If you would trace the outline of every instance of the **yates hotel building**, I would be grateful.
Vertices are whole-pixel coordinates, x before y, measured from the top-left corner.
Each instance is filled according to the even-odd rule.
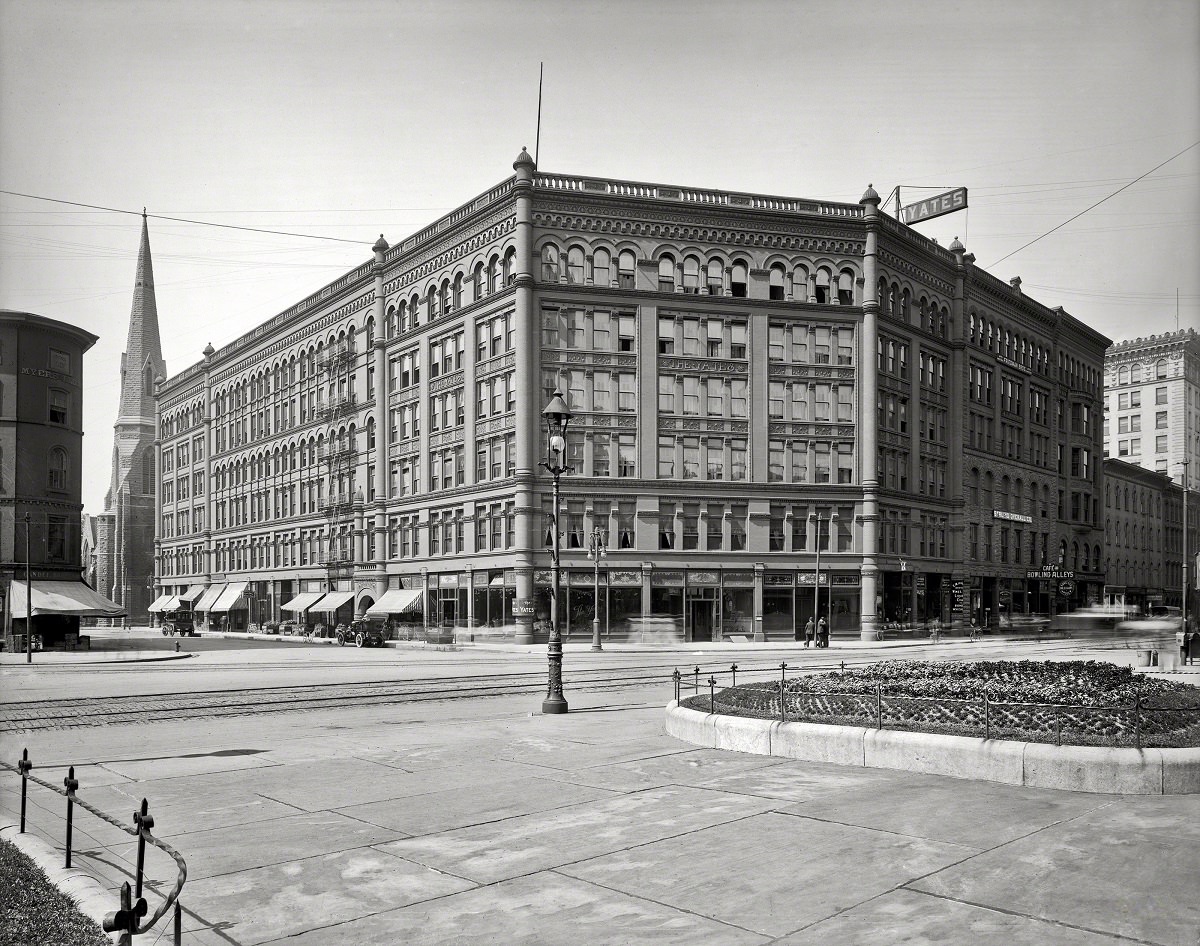
[[[872,188],[853,204],[542,173],[523,149],[511,177],[393,247],[380,236],[371,260],[158,386],[157,594],[190,600],[201,618],[233,628],[305,614],[330,622],[366,615],[544,640],[551,575],[551,478],[541,467],[548,439],[541,411],[558,389],[571,409],[560,511],[563,634],[589,637],[598,584],[602,634],[634,640],[664,619],[684,639],[790,639],[818,612],[836,635],[876,639],[884,621],[978,617],[981,623],[1098,600],[1103,586],[1101,379],[1106,337],[979,269],[958,240],[945,249],[884,213]],[[597,575],[587,551],[598,540],[608,550]]]

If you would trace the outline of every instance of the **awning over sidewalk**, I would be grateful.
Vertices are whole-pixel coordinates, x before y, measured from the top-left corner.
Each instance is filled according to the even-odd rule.
[[[335,611],[354,597],[354,591],[338,591],[325,594],[320,600],[311,606],[311,610],[328,613]]]
[[[285,604],[281,605],[282,610],[300,613],[304,613],[314,605],[324,596],[324,592],[306,592],[299,594]]]
[[[202,595],[206,589],[206,586],[202,584],[193,584],[184,592],[178,595],[180,602],[190,603],[194,601]]]
[[[393,589],[385,592],[378,602],[366,611],[366,617],[372,619],[386,619],[389,614],[397,614],[409,611],[421,609],[423,591],[419,589]]]
[[[243,596],[249,582],[233,582],[226,585],[220,595],[210,607],[211,612],[226,612],[232,610],[238,606],[240,601],[242,607],[248,607]]]
[[[146,609],[150,612],[157,612],[167,610],[164,606],[168,601],[172,600],[175,596],[167,594],[164,594],[155,599]]]
[[[212,610],[212,606],[220,596],[226,585],[222,583],[212,585],[208,586],[199,599],[193,604],[193,610],[200,612],[208,612]]]
[[[34,581],[31,601],[28,596],[25,582],[13,580],[10,587],[10,613],[13,618],[23,619],[27,611],[27,600],[30,600],[32,615],[63,615],[85,617],[117,617],[126,615],[125,609],[104,597],[82,582],[66,581]]]

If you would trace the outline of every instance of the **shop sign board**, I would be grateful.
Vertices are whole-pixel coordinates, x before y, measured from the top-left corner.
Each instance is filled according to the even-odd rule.
[[[1031,524],[1033,521],[1033,517],[1022,514],[1014,513],[1002,510],[993,510],[992,514],[994,519],[998,519]]]
[[[1054,580],[1075,579],[1074,571],[1070,570],[1064,570],[1053,567],[1046,567],[1039,569],[1027,571],[1027,578],[1037,580]]]
[[[1070,597],[1074,594],[1076,586],[1074,580],[1065,579],[1058,582],[1058,592],[1061,597]]]
[[[961,579],[952,580],[952,607],[955,612],[964,612],[968,610],[968,590],[965,580]]]
[[[512,611],[515,616],[534,616],[536,612],[535,604],[532,598],[522,598],[513,600]]]
[[[960,187],[904,207],[900,208],[900,221],[907,225],[937,217],[967,208],[968,204],[966,187]]]

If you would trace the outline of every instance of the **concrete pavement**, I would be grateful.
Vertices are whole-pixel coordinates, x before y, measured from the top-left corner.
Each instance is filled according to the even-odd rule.
[[[146,797],[159,833],[189,861],[184,924],[187,944],[302,946],[394,944],[822,944],[898,943],[1053,944],[1145,943],[1195,946],[1200,939],[1200,797],[1143,797],[1083,794],[762,757],[691,747],[663,734],[663,707],[672,694],[666,685],[617,694],[573,692],[568,716],[541,716],[528,696],[68,730],[7,739],[0,752],[11,761],[27,740],[40,776],[57,783],[73,762],[84,798],[122,817]],[[76,814],[77,860],[115,891],[135,856],[132,841],[87,815]],[[35,829],[61,847],[63,799],[38,790],[30,812]],[[15,777],[0,776],[0,808],[10,816],[16,809]],[[169,881],[175,875],[168,861],[151,855],[150,875]]]

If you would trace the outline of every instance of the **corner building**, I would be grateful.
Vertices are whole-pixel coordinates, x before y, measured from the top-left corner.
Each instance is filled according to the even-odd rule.
[[[999,616],[1048,604],[1026,570],[1043,565],[1095,574],[1095,596],[1102,589],[1100,520],[1092,501],[1100,482],[1099,377],[1106,339],[983,272],[957,241],[947,250],[882,214],[870,187],[857,205],[543,174],[523,150],[510,178],[393,248],[381,236],[372,260],[159,386],[159,593],[189,599],[207,620],[235,627],[312,610],[331,622],[382,610],[403,624],[458,626],[466,633],[508,633],[523,643],[545,638],[551,578],[551,490],[542,410],[557,387],[572,410],[560,509],[563,632],[590,636],[597,577],[587,551],[597,533],[608,549],[599,572],[601,632],[614,639],[650,639],[665,632],[688,639],[791,639],[817,609],[837,634],[875,639],[883,620]]]

